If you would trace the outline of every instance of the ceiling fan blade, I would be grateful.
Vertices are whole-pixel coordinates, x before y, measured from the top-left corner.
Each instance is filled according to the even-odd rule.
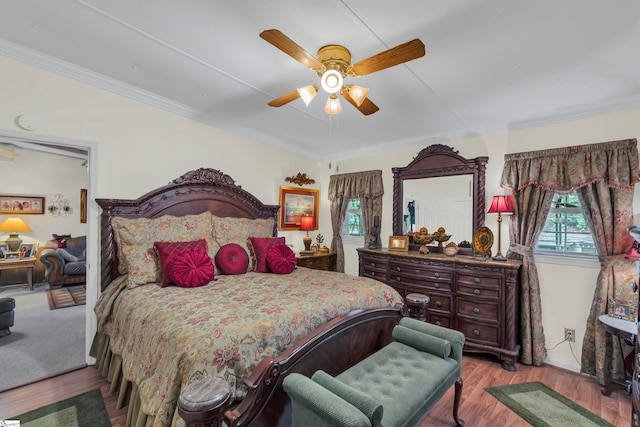
[[[269,30],[266,30],[260,33],[260,37],[282,51],[311,69],[315,70],[323,67],[323,64],[317,59],[280,31],[276,29]]]
[[[297,89],[296,89],[269,102],[268,105],[274,107],[279,107],[288,103],[295,100],[300,97],[300,95]]]
[[[413,60],[421,57],[425,55],[425,46],[419,39],[415,39],[390,49],[358,62],[353,65],[352,72],[353,76],[362,76]]]
[[[374,103],[367,98],[365,98],[363,102],[358,106],[356,102],[350,95],[348,90],[343,90],[341,93],[346,100],[363,114],[368,115],[372,114],[378,111],[380,109]]]

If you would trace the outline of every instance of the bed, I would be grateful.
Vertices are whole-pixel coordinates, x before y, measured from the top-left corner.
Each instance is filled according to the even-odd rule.
[[[278,206],[264,204],[237,185],[231,177],[215,169],[197,169],[135,200],[96,199],[101,209],[101,294],[94,310],[98,319],[98,330],[90,352],[118,395],[118,407],[128,406],[128,425],[143,426],[184,425],[176,410],[176,402],[180,392],[191,381],[208,377],[222,377],[231,387],[234,403],[225,414],[225,424],[232,426],[266,426],[289,425],[288,398],[281,388],[284,377],[293,371],[309,376],[319,368],[335,376],[388,343],[391,338],[391,331],[401,316],[401,296],[390,287],[372,279],[299,267],[287,274],[264,272],[264,251],[259,250],[258,242],[273,242],[277,234]],[[160,286],[164,279],[164,259],[154,260],[153,239],[171,242],[202,239],[211,258],[234,245],[244,246],[252,258],[245,274],[222,274],[216,269],[215,279],[200,287]]]

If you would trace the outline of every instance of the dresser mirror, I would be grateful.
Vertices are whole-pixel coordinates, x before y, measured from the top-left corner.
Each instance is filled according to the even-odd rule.
[[[398,236],[413,232],[418,232],[421,227],[426,227],[429,233],[435,232],[438,227],[444,227],[447,234],[451,234],[451,242],[459,243],[464,240],[471,242],[475,232],[484,225],[485,211],[485,170],[488,157],[479,157],[472,159],[467,159],[461,156],[451,147],[439,143],[425,148],[405,167],[392,167],[394,179],[393,194],[393,234]]]

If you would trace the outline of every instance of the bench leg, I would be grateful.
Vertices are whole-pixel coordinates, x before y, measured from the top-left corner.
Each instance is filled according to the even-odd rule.
[[[459,406],[462,393],[463,381],[461,377],[460,379],[456,381],[455,386],[455,391],[453,411],[453,416],[456,423],[457,427],[462,427],[466,424],[463,420],[459,418],[458,413]]]

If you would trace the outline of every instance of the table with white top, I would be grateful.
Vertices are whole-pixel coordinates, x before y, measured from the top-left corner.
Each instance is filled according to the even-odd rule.
[[[625,340],[630,345],[635,346],[635,341],[638,329],[636,322],[621,319],[602,314],[599,319],[605,326],[606,332]],[[634,356],[635,352],[631,351],[624,359],[624,363],[625,369],[628,375],[626,379],[610,379],[609,382],[601,392],[604,396],[609,396],[614,389],[618,387],[625,389],[630,395],[632,390],[631,376],[633,372]]]

